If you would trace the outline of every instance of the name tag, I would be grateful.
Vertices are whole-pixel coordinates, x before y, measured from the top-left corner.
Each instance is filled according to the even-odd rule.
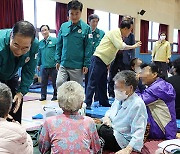
[[[88,34],[88,38],[93,38],[93,35],[92,34]]]

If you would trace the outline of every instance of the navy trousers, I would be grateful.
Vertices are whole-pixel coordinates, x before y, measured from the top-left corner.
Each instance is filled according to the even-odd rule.
[[[57,92],[56,83],[57,72],[56,68],[43,68],[42,70],[42,74],[41,78],[42,76],[41,87],[41,98],[46,98],[47,92],[47,90],[48,80],[50,76],[52,80],[52,84],[54,91],[53,96],[57,96]]]
[[[118,72],[126,69],[126,67],[123,62],[123,54],[121,53],[117,53],[117,54],[113,62],[111,63],[109,72],[108,85],[108,90],[109,96],[114,98],[115,97],[114,90],[114,83],[113,79]]]
[[[85,73],[85,94],[86,92],[88,83],[89,69],[88,67],[88,71],[86,75]],[[99,101],[98,98],[97,94],[98,96],[97,91],[96,89],[94,97],[94,101]]]
[[[97,93],[100,105],[107,107],[109,107],[110,106],[107,95],[107,67],[105,63],[99,58],[95,56],[92,56],[91,60],[91,64],[89,69],[89,73],[88,82],[86,93],[86,97],[85,104],[86,102],[87,106],[91,106],[92,102],[92,99],[95,92],[97,89]]]
[[[14,98],[15,94],[16,95],[18,87],[18,81],[19,77],[18,74],[14,74],[16,75],[9,80],[0,80],[0,82],[1,82],[7,85],[11,90],[13,98]],[[15,113],[13,113],[13,110],[15,106],[15,103],[12,104],[11,110],[9,114],[13,117],[14,120],[19,122],[20,124],[21,122],[22,110],[23,100],[22,98],[21,103],[21,104],[17,112]]]

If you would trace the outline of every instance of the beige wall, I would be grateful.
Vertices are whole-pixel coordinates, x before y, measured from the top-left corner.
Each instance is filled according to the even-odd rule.
[[[129,15],[133,16],[136,20],[135,21],[135,32],[136,40],[140,40],[140,20],[142,19],[150,21],[153,21],[169,25],[169,41],[172,42],[173,40],[173,32],[174,28],[180,29],[180,0],[80,0],[84,5],[84,7],[82,15],[82,18],[85,22],[87,18],[86,13],[87,15],[87,8],[90,8],[105,11],[122,15]],[[142,9],[146,10],[146,13],[142,16],[138,15],[137,12],[141,10]],[[63,3],[67,3],[71,0],[55,0]]]
[[[176,1],[175,6],[175,15],[174,22],[174,26],[176,29],[180,29],[180,0],[174,0]]]

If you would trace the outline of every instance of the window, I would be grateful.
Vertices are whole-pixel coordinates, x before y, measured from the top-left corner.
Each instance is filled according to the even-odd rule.
[[[155,43],[158,39],[159,27],[159,23],[154,22],[150,21],[149,22],[149,29],[148,44],[148,51],[152,51]]]
[[[40,40],[43,38],[41,34],[40,33],[40,26],[46,24],[44,25],[49,25],[50,29],[50,36],[52,36],[56,37],[55,31],[56,27],[55,22],[55,16],[56,2],[54,1],[47,0],[43,0],[43,3],[42,0],[23,0],[24,18],[24,20],[26,20],[32,23],[35,27],[37,31],[37,36],[39,39]]]
[[[110,14],[110,30],[118,28],[119,19],[119,15],[111,13]]]
[[[174,29],[173,37],[173,41],[172,50],[174,52],[178,52],[178,29]]]
[[[56,29],[55,20],[55,13],[56,3],[55,1],[45,0],[41,1],[43,0],[36,0],[37,16],[37,27],[39,28],[41,25],[48,24],[51,29]]]
[[[30,22],[34,25],[34,0],[23,0],[23,4],[24,14],[24,20],[26,20]]]
[[[107,12],[96,10],[93,12],[98,15],[100,19],[97,27],[100,29],[101,29],[106,32],[109,31],[109,13]]]
[[[93,12],[98,15],[100,19],[97,27],[100,29],[101,29],[106,32],[110,30],[118,28],[119,16],[119,15],[107,12],[96,10]]]

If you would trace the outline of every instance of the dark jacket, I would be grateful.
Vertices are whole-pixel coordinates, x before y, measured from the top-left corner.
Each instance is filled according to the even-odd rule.
[[[180,75],[175,75],[173,76],[172,76],[168,78],[167,79],[168,82],[172,84],[176,92],[175,106],[176,112],[176,118],[179,119],[180,119]]]

